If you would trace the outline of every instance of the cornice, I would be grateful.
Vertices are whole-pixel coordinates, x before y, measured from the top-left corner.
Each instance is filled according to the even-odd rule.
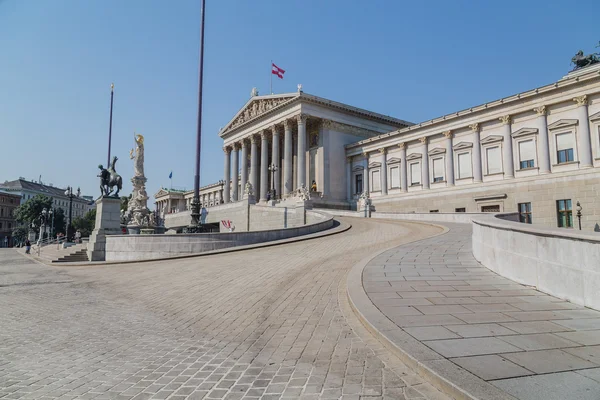
[[[501,135],[490,135],[486,137],[482,139],[481,139],[480,143],[483,145],[503,141],[504,137]]]
[[[537,128],[530,128],[524,127],[512,133],[511,136],[514,138],[522,137],[531,135],[535,135],[539,132]]]
[[[550,130],[557,129],[578,125],[579,120],[575,119],[561,119],[553,123],[548,125],[548,129]]]

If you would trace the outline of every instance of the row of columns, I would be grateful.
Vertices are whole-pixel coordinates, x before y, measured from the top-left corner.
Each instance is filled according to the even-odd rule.
[[[249,180],[254,190],[259,189],[259,201],[266,201],[269,189],[269,176],[270,172],[269,157],[269,142],[268,131],[261,131],[260,136],[261,143],[260,160],[260,188],[257,188],[259,173],[258,136],[254,134],[250,136],[250,176],[248,177],[247,165],[245,161],[248,156],[247,141],[242,138],[241,143],[234,143],[231,147],[227,146],[223,148],[225,156],[224,161],[224,175],[225,179],[224,192],[224,202],[237,201],[242,199],[246,184]],[[275,168],[274,177],[276,194],[290,195],[293,191],[293,147],[292,126],[289,120],[283,120],[284,132],[284,142],[283,162],[284,182],[283,193],[281,188],[280,143],[280,134],[275,124],[270,129],[272,136],[272,164]],[[303,185],[308,186],[306,180],[306,127],[307,115],[300,114],[296,118],[298,131],[297,148],[297,181],[299,187]],[[238,190],[238,171],[241,166],[241,182],[242,194]],[[238,163],[240,148],[242,162],[240,167]]]
[[[592,149],[589,120],[587,95],[584,95],[573,99],[578,105],[577,109],[579,125],[577,142],[580,168],[593,167]],[[551,164],[546,105],[534,109],[537,115],[536,122],[539,134],[538,143],[538,165],[540,174],[546,174],[551,172]],[[504,178],[514,178],[515,173],[511,124],[511,116],[507,115],[499,118],[502,126]],[[474,144],[472,152],[473,176],[473,182],[482,182],[482,163],[480,139],[480,125],[476,123],[469,126],[473,133],[473,140]],[[446,139],[445,143],[446,157],[446,180],[447,186],[455,186],[453,147],[453,132],[446,131],[442,133]],[[421,170],[422,189],[430,188],[428,151],[428,137],[423,137],[419,139],[422,145],[422,152],[423,156]],[[400,168],[401,188],[402,192],[407,192],[408,184],[406,153],[406,143],[399,143],[401,164]],[[387,194],[387,171],[386,148],[378,149],[383,156],[381,174],[382,194]],[[347,198],[352,200],[352,157],[347,157],[347,165],[346,178],[348,183]],[[368,153],[362,153],[365,157],[364,190],[369,191],[369,184]]]

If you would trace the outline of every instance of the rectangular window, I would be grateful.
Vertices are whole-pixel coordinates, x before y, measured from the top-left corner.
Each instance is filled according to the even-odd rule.
[[[570,162],[574,161],[574,134],[571,132],[556,135],[557,160],[558,164]]]
[[[500,146],[494,146],[496,147],[486,148],[486,154],[488,174],[494,174],[502,172],[502,159]]]
[[[536,156],[535,144],[533,140],[529,140],[525,141],[519,142],[519,153],[520,169],[533,168],[535,165],[534,161]]]
[[[439,210],[435,209],[437,210],[430,210],[430,213],[439,213]]]
[[[363,191],[362,187],[363,187],[363,178],[362,174],[357,174],[355,177],[355,193],[358,194],[362,193]]]
[[[564,227],[569,228],[573,227],[572,212],[572,208],[571,199],[566,199],[562,200],[557,200],[557,211],[558,227]]]
[[[410,164],[411,182],[411,186],[414,185],[419,185],[420,183],[421,173],[420,169],[420,165],[417,161],[417,163],[414,163]]]
[[[442,182],[444,179],[444,167],[443,158],[437,158],[432,160],[433,172],[433,182]]]
[[[399,168],[400,167],[396,166],[390,168],[390,174],[391,188],[399,188],[400,186],[400,179]]]
[[[500,212],[500,206],[498,205],[491,205],[489,206],[482,206],[481,208],[481,212]]]
[[[462,212],[462,213],[466,212],[466,208],[455,208],[455,212]]]
[[[381,187],[380,170],[374,170],[376,171],[372,171],[371,176],[371,191],[374,192],[381,191]]]
[[[458,154],[458,171],[459,179],[472,177],[472,171],[471,154],[467,152]]]
[[[531,204],[530,202],[528,203],[519,203],[518,205],[519,217],[519,221],[522,223],[526,223],[531,224],[532,222]]]

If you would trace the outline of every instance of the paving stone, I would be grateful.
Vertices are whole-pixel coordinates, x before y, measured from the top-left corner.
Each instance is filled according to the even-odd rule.
[[[574,371],[575,372],[586,377],[596,381],[600,383],[600,368],[595,368],[591,369],[586,369]]]
[[[452,339],[450,338],[460,338],[460,337],[448,329],[442,326],[431,326],[427,327],[408,327],[403,329],[418,340]]]
[[[495,355],[484,355],[482,356],[476,356],[456,358],[452,358],[451,361],[455,363],[481,378],[485,380],[502,379],[530,375],[534,373],[508,360],[501,356]]]
[[[570,329],[579,330],[596,330],[600,329],[600,319],[582,319],[564,320],[560,320],[554,321],[555,323],[563,326]]]
[[[600,365],[600,345],[595,346],[589,346],[573,348],[564,349],[564,351],[583,359],[591,362],[597,365]]]
[[[571,329],[557,324],[553,322],[545,321],[536,321],[534,322],[513,322],[501,323],[502,326],[518,333],[523,334],[541,333],[560,332],[568,331]]]
[[[522,335],[504,336],[499,339],[528,351],[534,350],[553,349],[573,347],[581,346],[578,344],[550,333],[545,333],[541,334],[534,334]]]
[[[591,345],[600,345],[600,330],[593,330],[589,331],[564,332],[559,332],[554,335],[558,336],[579,344],[588,346]]]
[[[425,344],[445,357],[455,357],[501,353],[506,353],[520,351],[521,349],[497,338],[487,337],[482,338],[468,338],[426,341]]]
[[[566,371],[570,370],[596,367],[597,365],[581,358],[570,354],[562,350],[542,350],[536,351],[504,354],[502,356],[519,365],[538,374]]]
[[[573,372],[564,372],[548,374],[494,381],[491,383],[519,399],[544,400],[562,400],[566,399],[589,400],[597,400],[600,392],[600,384],[597,382],[582,376]]]
[[[447,326],[447,329],[461,336],[466,338],[475,337],[498,336],[507,335],[515,335],[516,332],[498,324],[493,323],[489,324],[477,324],[455,325],[451,325]]]

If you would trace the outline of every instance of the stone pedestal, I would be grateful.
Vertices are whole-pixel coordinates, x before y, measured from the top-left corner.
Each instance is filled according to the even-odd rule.
[[[96,215],[95,228],[92,233],[87,248],[87,253],[89,261],[105,261],[105,255],[106,235],[112,235],[121,234],[120,221],[120,198],[108,197],[101,197],[96,202]]]

